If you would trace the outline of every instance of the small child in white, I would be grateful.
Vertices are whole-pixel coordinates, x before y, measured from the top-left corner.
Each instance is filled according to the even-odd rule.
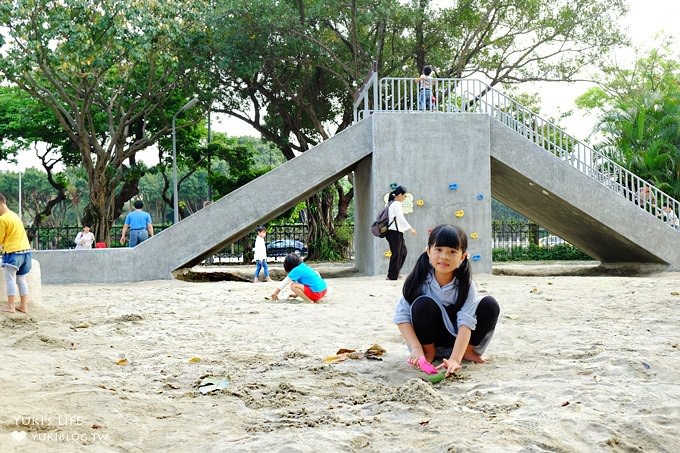
[[[267,262],[267,254],[265,241],[264,239],[267,232],[265,226],[259,226],[257,229],[257,235],[254,248],[254,259],[256,263],[256,268],[253,282],[255,283],[259,282],[259,278],[260,270],[263,270],[265,279],[270,282],[273,280],[270,277]]]

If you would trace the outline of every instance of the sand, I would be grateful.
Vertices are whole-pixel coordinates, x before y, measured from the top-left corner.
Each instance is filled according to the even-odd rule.
[[[680,451],[680,272],[642,277],[522,276],[475,275],[479,287],[499,299],[502,314],[484,365],[466,363],[458,375],[433,385],[405,363],[407,351],[391,318],[402,282],[359,276],[330,279],[329,300],[319,305],[266,300],[276,283],[158,281],[115,285],[42,285],[41,303],[34,303],[28,316],[0,314],[0,342],[2,346],[0,450],[23,452],[52,451],[178,451],[360,451],[375,452],[470,451],[491,452]],[[351,359],[337,363],[323,363],[341,348],[364,350],[375,343],[387,350],[381,360]],[[204,394],[198,387],[212,378],[216,389]]]

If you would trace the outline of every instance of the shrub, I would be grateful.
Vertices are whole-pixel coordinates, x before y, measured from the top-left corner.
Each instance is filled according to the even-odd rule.
[[[540,247],[532,244],[527,247],[517,247],[508,249],[504,248],[495,248],[492,252],[492,259],[497,262],[516,261],[551,261],[555,260],[568,261],[591,261],[593,258],[577,248],[568,244],[561,244],[550,247]]]

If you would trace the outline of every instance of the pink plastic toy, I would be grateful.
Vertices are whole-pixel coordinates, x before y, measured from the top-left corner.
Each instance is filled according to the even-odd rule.
[[[426,360],[424,356],[420,356],[418,360],[417,365],[420,370],[427,374],[437,374],[438,372],[436,368],[429,362]]]

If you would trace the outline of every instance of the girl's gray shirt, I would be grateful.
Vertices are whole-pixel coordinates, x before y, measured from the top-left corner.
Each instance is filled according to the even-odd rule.
[[[480,302],[481,298],[478,294],[474,281],[471,281],[469,292],[462,308],[458,311],[457,315],[456,326],[453,325],[445,309],[446,306],[454,305],[457,298],[459,282],[457,278],[442,287],[436,280],[434,274],[434,270],[432,269],[423,285],[421,295],[428,296],[432,298],[440,308],[443,320],[446,328],[453,336],[457,336],[458,330],[461,326],[465,326],[474,331],[477,323],[476,311]],[[394,324],[412,323],[411,306],[402,295],[396,306],[395,313],[393,320]]]

